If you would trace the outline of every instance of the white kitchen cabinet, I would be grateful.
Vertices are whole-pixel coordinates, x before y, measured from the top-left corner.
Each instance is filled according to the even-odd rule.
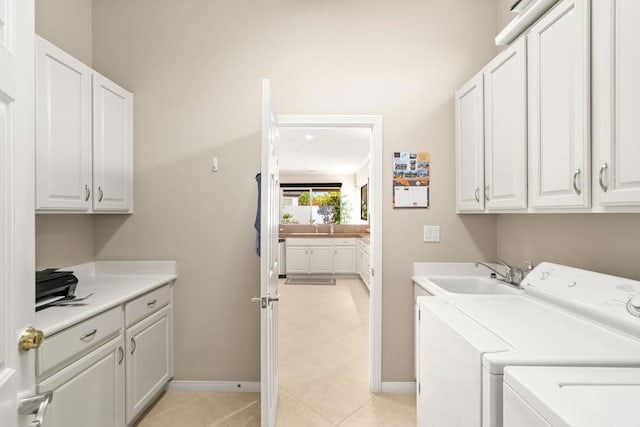
[[[638,43],[640,39],[640,3],[636,0],[601,0],[593,2],[592,35],[592,61],[594,180],[594,199],[601,207],[640,206],[640,109],[638,102],[640,98],[640,56],[638,52]]]
[[[589,208],[591,203],[590,128],[590,1],[564,0],[531,27],[527,36],[528,65],[529,173],[530,204],[535,209],[564,208]]]
[[[133,154],[132,137],[132,94],[97,73],[73,57],[42,38],[36,36],[36,209],[40,212],[71,212],[90,213],[95,212],[130,213],[132,209],[132,158]]]
[[[488,211],[495,211],[507,209],[523,209],[527,207],[527,97],[526,40],[523,36],[502,52],[484,68],[484,164],[485,206]],[[461,150],[471,150],[475,153],[479,149],[461,143]],[[464,193],[468,198],[472,180],[468,176],[468,189]],[[481,204],[474,198],[473,202],[476,206]],[[467,153],[462,153],[461,157],[470,155]],[[461,115],[461,121],[467,120]],[[463,168],[461,174],[465,173]]]
[[[171,362],[170,307],[167,306],[127,329],[125,338],[127,371],[126,380],[126,420],[129,424],[157,395],[172,376]]]
[[[332,274],[334,262],[333,238],[286,238],[287,270],[287,275],[292,274]]]
[[[368,289],[370,289],[370,249],[369,244],[361,239],[358,244],[359,253],[358,260],[358,271],[361,279]]]
[[[132,172],[133,168],[132,157],[133,150],[132,141],[132,94],[94,71],[93,79],[93,211],[130,211],[132,207]]]
[[[47,409],[44,420],[47,427],[121,427],[125,425],[125,416],[124,405],[125,401],[124,384],[125,367],[124,360],[123,337],[120,335],[45,380],[37,383],[37,393],[53,391],[53,398]]]
[[[482,73],[479,73],[459,89],[455,94],[455,141],[456,163],[456,204],[458,212],[484,212],[484,134],[483,79]]]
[[[350,238],[343,238],[345,239],[336,238],[334,241],[334,273],[339,274],[353,274],[357,273],[357,260],[356,239]]]
[[[40,210],[69,210],[85,212],[90,210],[92,181],[91,162],[92,149],[91,134],[91,89],[92,69],[42,38],[36,37],[36,208]]]
[[[309,274],[333,274],[333,264],[334,258],[333,247],[330,245],[315,245],[309,247]]]

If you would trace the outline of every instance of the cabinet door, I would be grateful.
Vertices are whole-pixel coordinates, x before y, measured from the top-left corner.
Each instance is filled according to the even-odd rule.
[[[114,211],[129,212],[132,206],[132,94],[99,74],[94,73],[93,78],[93,205],[94,211]]]
[[[290,246],[286,246],[286,270],[287,274],[306,274],[309,272],[308,263],[308,259],[309,247]]]
[[[564,0],[532,27],[527,37],[528,48],[530,180],[531,206],[535,208],[590,207],[590,73],[590,36],[589,1]]]
[[[65,52],[43,39],[36,37],[36,209],[86,211],[90,210],[91,172],[91,69]]]
[[[334,250],[334,273],[356,273],[356,250],[355,246],[336,246]]]
[[[527,113],[526,40],[522,37],[490,62],[484,71],[485,163],[486,208],[490,210],[511,209],[523,209],[527,207]]]
[[[314,246],[309,248],[309,273],[325,273],[329,274],[333,273],[333,261],[334,255],[332,246]]]
[[[127,366],[126,379],[126,422],[130,423],[156,396],[171,377],[171,365],[170,306],[168,306],[126,330],[126,362]]]
[[[602,0],[593,2],[593,99],[594,149],[596,160],[594,164],[596,197],[602,206],[640,206],[640,135],[640,109],[638,102],[640,98],[640,56],[638,52],[638,41],[640,41],[640,3],[636,0]]]
[[[484,127],[483,104],[483,83],[482,72],[464,85],[455,95],[455,126],[456,172],[456,188],[457,208],[458,212],[480,212],[484,210]]]
[[[124,359],[123,338],[120,336],[113,340],[47,379],[37,385],[38,393],[53,391],[53,398],[46,411],[44,423],[47,427],[120,427],[125,425],[124,402]]]

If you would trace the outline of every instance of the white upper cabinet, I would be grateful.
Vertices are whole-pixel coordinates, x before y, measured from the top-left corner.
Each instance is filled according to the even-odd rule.
[[[593,2],[593,80],[592,84],[593,96],[594,180],[594,200],[601,206],[640,206],[640,46],[640,0],[599,0]]]
[[[455,139],[456,161],[456,196],[458,212],[484,212],[484,125],[483,102],[483,76],[480,72],[455,93]]]
[[[60,210],[87,211],[91,208],[91,78],[92,70],[82,63],[50,43],[36,36],[36,176],[36,208],[42,210]]]
[[[93,207],[94,211],[127,211],[131,209],[132,201],[132,94],[95,72],[93,78]]]
[[[527,36],[528,61],[529,121],[529,184],[530,200],[532,208],[585,208],[591,205],[590,141],[590,2],[583,0],[563,0],[531,28]]]
[[[36,209],[40,212],[81,212],[130,213],[132,209],[132,128],[132,94],[94,71],[84,64],[42,38],[36,37],[37,48],[36,73],[36,150],[37,200]]]
[[[485,130],[484,147],[484,169],[486,205],[487,210],[516,209],[523,209],[527,207],[527,96],[526,39],[522,37],[501,53],[484,68],[484,126]]]

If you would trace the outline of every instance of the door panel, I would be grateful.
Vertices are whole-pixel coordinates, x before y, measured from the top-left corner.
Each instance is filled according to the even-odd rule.
[[[484,142],[483,83],[482,72],[468,82],[455,94],[456,138],[456,175],[457,209],[461,212],[480,212],[484,210]]]
[[[528,50],[529,102],[529,142],[531,207],[544,208],[590,207],[590,201],[590,61],[589,2],[566,0],[560,3],[532,27],[527,37]]]
[[[0,355],[0,419],[3,425],[14,426],[25,426],[33,420],[33,416],[18,417],[17,398],[35,393],[35,360],[34,351],[19,351],[17,338],[26,326],[33,323],[34,317],[35,224],[34,217],[35,180],[34,107],[34,0],[3,0],[0,4],[0,261]]]
[[[271,87],[269,80],[262,80],[262,118],[261,175],[260,186],[261,190],[260,257],[260,266],[261,272],[260,285],[261,331],[261,423],[263,427],[275,427],[278,398],[278,372],[277,368],[278,324],[278,262],[279,208],[278,204],[279,196],[278,140],[278,121],[272,105]]]
[[[597,154],[595,165],[594,183],[597,197],[601,206],[629,206],[640,205],[640,126],[638,100],[640,96],[640,56],[638,55],[637,42],[640,38],[640,26],[636,25],[640,17],[640,2],[632,0],[608,0],[594,3],[593,24],[593,93],[594,150]]]

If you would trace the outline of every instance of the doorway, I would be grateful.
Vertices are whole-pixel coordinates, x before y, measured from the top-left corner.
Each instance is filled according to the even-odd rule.
[[[280,128],[291,129],[317,128],[332,129],[357,129],[368,130],[370,138],[369,146],[370,160],[370,170],[368,182],[364,190],[361,185],[357,190],[357,199],[360,200],[361,194],[368,193],[368,202],[365,209],[370,232],[370,249],[369,256],[370,268],[368,272],[370,276],[369,287],[369,386],[370,390],[377,393],[381,391],[381,356],[382,276],[382,160],[383,149],[382,116],[323,116],[301,115],[280,115],[279,120]],[[358,201],[357,209],[353,210],[353,215],[362,218],[362,207]]]

